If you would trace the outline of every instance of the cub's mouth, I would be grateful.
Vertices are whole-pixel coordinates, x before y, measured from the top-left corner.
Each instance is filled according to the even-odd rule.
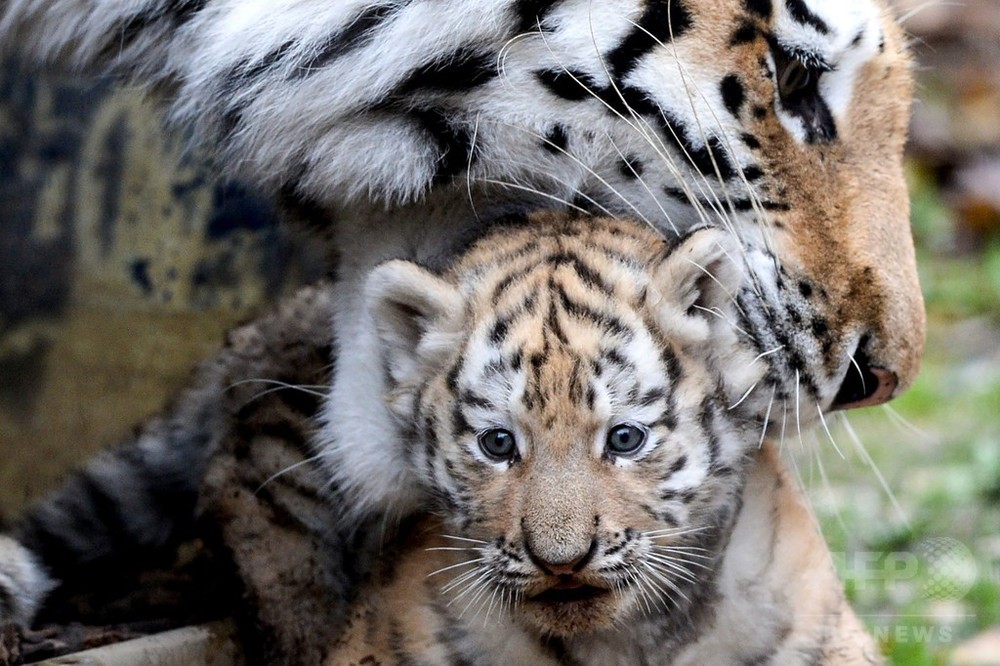
[[[587,585],[557,585],[529,598],[533,602],[551,604],[559,604],[589,601],[602,597],[610,593],[610,590]]]

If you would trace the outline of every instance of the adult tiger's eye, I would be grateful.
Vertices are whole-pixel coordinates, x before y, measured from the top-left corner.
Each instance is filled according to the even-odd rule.
[[[641,428],[635,425],[629,424],[621,424],[612,428],[608,433],[606,443],[607,449],[611,454],[620,456],[633,454],[640,450],[646,439],[646,432]]]
[[[815,75],[805,64],[798,60],[793,59],[788,61],[779,73],[778,84],[779,95],[786,100],[807,89],[811,84]]]
[[[480,433],[477,440],[481,450],[489,457],[499,460],[511,460],[516,456],[517,450],[515,437],[510,431],[498,428],[487,430]]]

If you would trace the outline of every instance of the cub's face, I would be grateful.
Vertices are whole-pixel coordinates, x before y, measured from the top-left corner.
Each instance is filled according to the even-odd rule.
[[[474,247],[444,281],[402,261],[385,266],[375,288],[376,312],[391,380],[390,407],[411,433],[410,457],[458,549],[465,548],[469,558],[441,580],[454,602],[484,612],[505,611],[540,631],[566,635],[609,627],[636,614],[686,609],[698,601],[734,515],[747,454],[760,442],[759,400],[751,387],[762,381],[763,369],[731,324],[741,273],[726,254],[733,248],[724,231],[697,231],[671,251],[655,234],[633,224],[590,220],[549,222],[550,228],[501,232]]]
[[[424,395],[420,412],[428,426],[422,437],[439,445],[424,461],[449,534],[461,538],[451,545],[466,547],[470,563],[439,579],[455,605],[488,614],[487,604],[511,613],[539,631],[567,634],[612,627],[637,613],[669,611],[689,607],[709,579],[719,541],[728,531],[742,483],[741,474],[749,442],[757,443],[759,432],[729,423],[728,402],[699,360],[633,322],[627,322],[633,341],[600,326],[576,322],[561,342],[556,335],[531,335],[511,366],[463,367],[454,379],[457,393],[440,376]],[[535,334],[544,329],[541,318],[520,323]]]

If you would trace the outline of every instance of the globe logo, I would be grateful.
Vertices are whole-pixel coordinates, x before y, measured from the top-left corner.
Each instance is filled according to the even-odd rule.
[[[930,600],[957,600],[962,598],[976,581],[977,573],[976,561],[970,549],[958,540],[948,537],[932,537],[921,541],[915,546],[920,563],[921,580],[920,592],[923,597]]]

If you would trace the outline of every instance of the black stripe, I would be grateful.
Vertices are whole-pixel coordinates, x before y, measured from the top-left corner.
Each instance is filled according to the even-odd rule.
[[[675,414],[676,412],[676,407],[672,398],[667,407],[662,413],[658,419],[650,424],[650,428],[658,428],[663,427],[668,430],[672,430],[676,429],[678,420]]]
[[[458,395],[459,391],[458,378],[462,368],[461,357],[452,367],[446,375],[446,385],[449,391],[454,395]]]
[[[581,377],[582,373],[582,363],[579,357],[575,357],[573,362],[573,366],[569,378],[569,399],[575,405],[579,405],[582,401],[584,397],[584,389],[583,382]]]
[[[566,150],[568,142],[564,127],[560,124],[557,124],[546,134],[545,139],[542,143],[542,147],[547,151],[554,154],[563,154]]]
[[[99,51],[98,59],[105,60],[112,60],[133,45],[140,35],[165,19],[170,19],[173,27],[179,27],[191,19],[206,6],[209,0],[174,0],[150,11],[141,12],[126,19],[118,21],[107,37],[104,47]]]
[[[708,137],[706,145],[696,148],[689,136],[689,130],[684,122],[662,109],[642,91],[631,87],[623,87],[621,91],[621,96],[630,109],[639,114],[652,118],[661,128],[663,136],[703,175],[714,176],[718,168],[718,175],[726,181],[735,175],[735,169],[724,146],[717,137]]]
[[[658,401],[666,399],[666,389],[663,387],[656,387],[646,391],[640,396],[638,401],[640,406],[649,407]]]
[[[294,417],[305,420],[312,418],[319,412],[323,399],[312,389],[301,389],[295,386],[293,381],[283,380],[290,386],[282,387],[272,394],[294,413]]]
[[[537,31],[547,15],[561,0],[517,0],[514,8],[517,16],[518,22],[517,30],[521,33]]]
[[[616,317],[607,313],[598,311],[584,304],[572,300],[561,286],[556,286],[561,306],[566,313],[571,316],[588,320],[600,326],[606,331],[618,335],[631,337],[633,331]]]
[[[720,453],[720,445],[716,429],[716,420],[715,403],[712,398],[708,397],[703,402],[700,409],[700,420],[702,428],[706,437],[706,442],[709,454],[709,469],[715,469]]]
[[[170,4],[171,10],[175,20],[175,25],[179,25],[185,23],[190,20],[208,4],[209,0],[176,0]]]
[[[367,8],[354,17],[343,30],[327,38],[312,57],[302,63],[293,74],[293,78],[304,78],[320,70],[334,60],[369,44],[374,38],[379,28],[398,14],[409,4],[409,0],[403,0],[392,4],[377,5]]]
[[[735,175],[736,171],[729,157],[728,152],[720,140],[715,137],[709,137],[707,145],[695,149],[690,143],[686,143],[684,147],[689,160],[702,175],[714,176],[718,170],[718,176],[724,180],[729,180]],[[679,134],[678,138],[683,142],[686,135],[686,129],[683,134]]]
[[[129,551],[133,541],[129,536],[130,532],[119,501],[91,475],[85,473],[78,476],[92,523],[88,526],[92,529],[90,536],[97,541],[104,539],[108,540],[103,547],[115,553],[124,553]]]
[[[474,160],[472,136],[467,128],[454,125],[445,111],[430,109],[429,110],[415,111],[410,114],[418,128],[427,134],[429,139],[437,146],[438,152],[436,171],[433,177],[435,182],[448,181],[466,170],[469,164]]]
[[[516,281],[524,277],[532,268],[522,269],[505,276],[494,288],[491,297],[491,301],[494,306],[498,305],[500,300],[508,288]]]
[[[491,343],[499,345],[505,340],[509,330],[511,319],[507,317],[503,317],[496,321],[489,332],[489,339]]]
[[[244,88],[256,78],[274,69],[297,43],[295,40],[288,40],[258,59],[246,59],[232,67],[223,75],[220,96],[227,97],[240,89]]]
[[[634,156],[630,155],[622,159],[619,164],[619,173],[626,178],[630,180],[636,180],[641,177],[645,169],[643,162]]]
[[[755,41],[758,35],[758,30],[755,24],[751,21],[745,19],[732,34],[729,41],[729,46],[733,47],[748,43]]]
[[[18,607],[15,601],[12,591],[0,585],[0,617],[7,621],[15,615],[17,614]]]
[[[649,0],[645,10],[636,25],[624,39],[619,46],[609,53],[606,59],[615,78],[620,80],[632,70],[639,59],[661,44],[666,44],[681,36],[691,28],[693,20],[683,0]]]
[[[688,459],[686,454],[681,454],[670,466],[662,480],[665,480],[683,470],[687,465]]]
[[[554,301],[550,301],[549,310],[546,316],[546,327],[547,331],[554,335],[562,345],[569,346],[570,343],[559,321],[556,305]]]
[[[759,140],[753,135],[749,133],[741,133],[741,139],[746,146],[751,149],[755,150],[760,148],[761,144]]]
[[[472,432],[472,429],[462,410],[462,407],[460,403],[456,403],[452,409],[452,435],[457,438]]]
[[[662,191],[668,196],[682,203],[693,206],[697,205],[708,211],[716,210],[716,208],[726,209],[738,212],[744,212],[756,209],[753,200],[743,198],[739,199],[720,199],[719,203],[700,197],[692,197],[682,190],[671,187],[663,187]],[[784,202],[766,200],[756,201],[756,205],[765,210],[781,212],[790,210],[790,205]],[[750,173],[746,180],[753,182],[761,177],[758,173],[759,167],[751,166],[746,169]]]
[[[498,72],[495,53],[463,47],[415,69],[398,85],[392,94],[393,97],[402,97],[417,91],[442,91],[465,92],[484,84],[498,76]]]
[[[679,382],[682,376],[681,365],[677,356],[672,349],[663,345],[660,355],[660,360],[665,367],[666,374],[675,384]]]
[[[466,390],[461,393],[458,399],[462,405],[469,405],[475,407],[487,409],[492,407],[492,402],[486,398],[470,390]]]
[[[803,0],[785,0],[785,3],[791,17],[798,23],[811,26],[819,33],[825,35],[830,34],[830,28],[825,22],[812,12]]]
[[[745,100],[745,95],[744,88],[738,76],[734,74],[728,74],[722,80],[720,84],[720,91],[724,104],[731,115],[737,118]]]
[[[642,91],[630,86],[599,86],[587,76],[579,72],[558,70],[541,70],[534,72],[540,83],[554,95],[568,101],[582,101],[595,96],[606,104],[609,113],[629,118],[636,114],[653,119],[659,126],[663,135],[682,155],[686,154],[691,164],[703,175],[714,176],[718,167],[718,175],[727,180],[733,177],[736,172],[727,151],[721,141],[715,137],[708,137],[708,144],[699,148],[689,139],[689,131],[683,122],[663,110]]]
[[[773,9],[771,0],[744,0],[744,5],[747,11],[765,20],[770,19]]]
[[[535,75],[539,82],[555,96],[568,101],[581,101],[592,97],[600,87],[587,75],[573,70],[537,70]]]
[[[634,363],[624,357],[617,349],[611,348],[606,348],[601,351],[600,360],[604,364],[608,364],[616,366],[620,369],[626,371],[634,370],[636,367]]]
[[[757,201],[758,206],[765,210],[782,212],[790,209],[789,204],[782,202],[778,202],[767,200]],[[744,212],[754,209],[754,202],[749,199],[736,199],[728,202],[732,210]],[[747,180],[752,182],[752,179],[748,176]]]
[[[563,265],[570,266],[585,285],[599,291],[604,295],[611,296],[615,293],[613,286],[606,283],[601,277],[597,269],[590,266],[578,255],[571,251],[562,251],[547,258],[548,262],[552,263],[555,268]]]

